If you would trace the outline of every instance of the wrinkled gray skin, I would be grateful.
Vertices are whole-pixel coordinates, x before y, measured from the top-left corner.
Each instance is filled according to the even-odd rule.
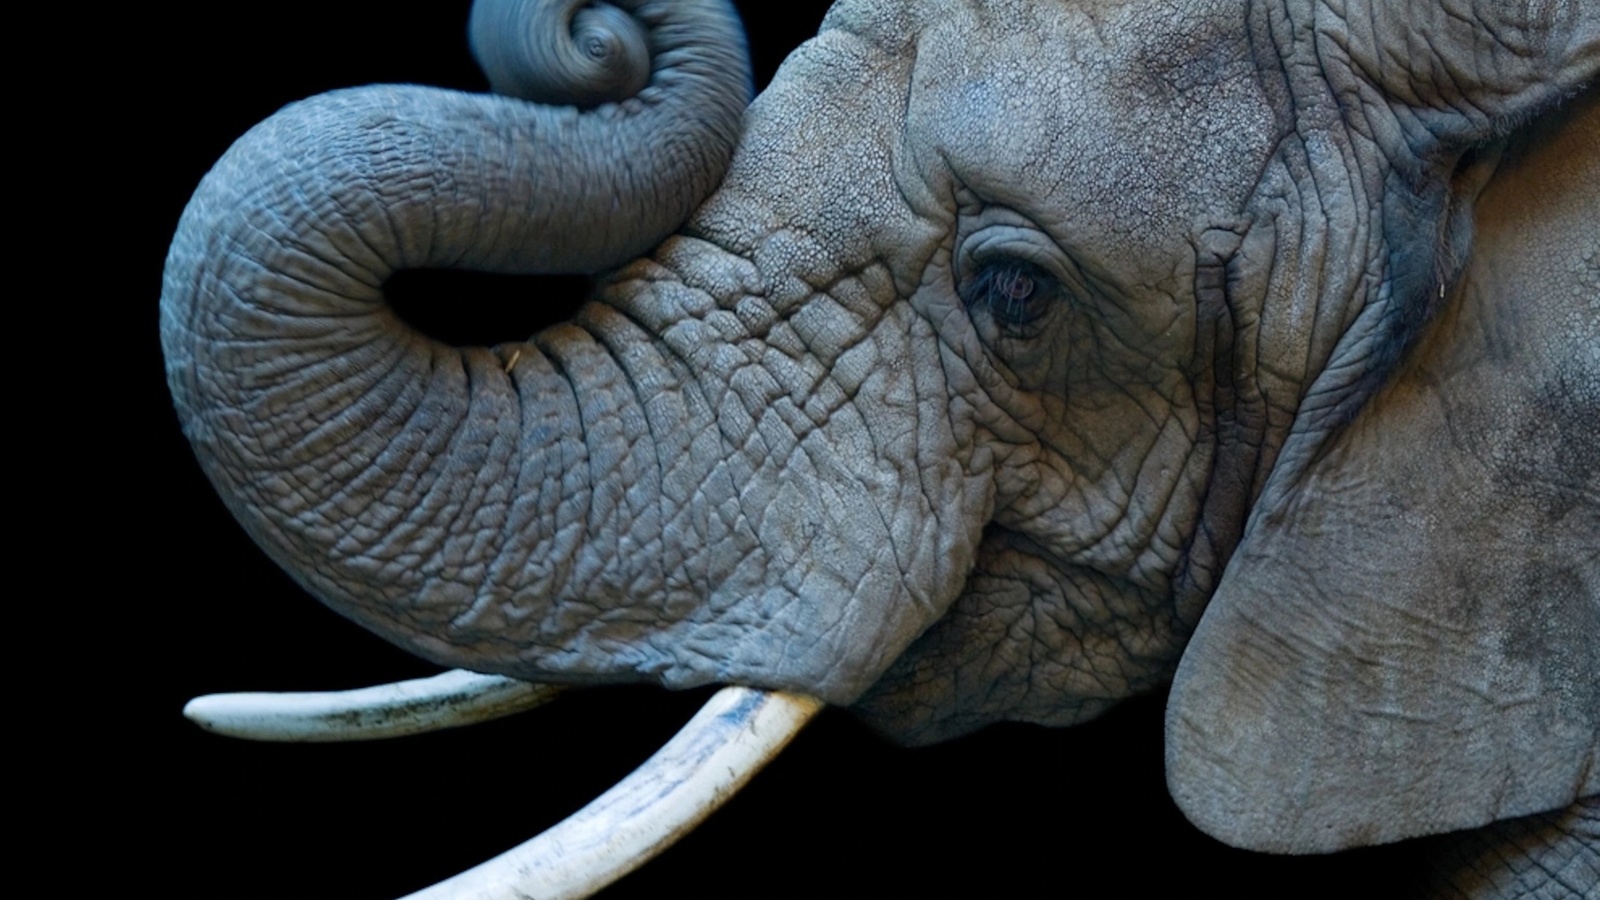
[[[1600,869],[1600,550],[1600,100],[1600,11],[1578,3],[1323,4],[842,2],[746,114],[735,22],[707,2],[638,5],[658,54],[644,94],[587,112],[415,88],[382,87],[325,95],[283,111],[238,142],[195,193],[169,255],[161,322],[173,395],[201,463],[245,529],[294,577],[345,615],[435,663],[560,682],[734,683],[815,693],[908,744],[936,741],[1003,719],[1070,725],[1175,677],[1167,728],[1169,787],[1193,822],[1236,847],[1312,853],[1465,828],[1590,801],[1441,864],[1442,880],[1488,897],[1582,885]],[[518,272],[616,270],[573,322],[494,350],[447,347],[409,330],[381,303],[384,278],[416,265]],[[494,42],[499,13],[479,10],[473,37],[499,90],[593,105],[606,97],[518,74]]]

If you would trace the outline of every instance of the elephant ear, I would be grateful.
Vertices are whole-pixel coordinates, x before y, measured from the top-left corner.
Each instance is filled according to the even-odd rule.
[[[1591,88],[1478,167],[1492,173],[1475,200],[1458,190],[1477,233],[1459,278],[1382,388],[1342,428],[1284,453],[1177,671],[1167,717],[1168,786],[1187,816],[1212,836],[1241,847],[1278,852],[1323,852],[1473,826],[1570,805],[1576,798],[1600,793],[1600,90]],[[1572,53],[1591,71],[1600,52],[1593,21]],[[1528,116],[1508,93],[1494,92],[1497,116]],[[1535,103],[1550,99],[1542,85],[1527,88]],[[1360,361],[1337,355],[1330,369]],[[1478,141],[1500,125],[1486,120]]]

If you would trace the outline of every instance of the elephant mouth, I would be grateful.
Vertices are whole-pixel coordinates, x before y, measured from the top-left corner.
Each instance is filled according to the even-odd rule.
[[[411,896],[428,898],[587,897],[638,868],[697,827],[770,763],[823,707],[822,701],[803,694],[727,686],[716,693],[684,727],[632,773],[559,824],[496,857]],[[198,697],[185,706],[184,715],[208,731],[242,739],[278,742],[335,742],[386,739],[475,724],[533,709],[555,699],[565,688],[455,669],[433,677],[341,692],[216,694]]]

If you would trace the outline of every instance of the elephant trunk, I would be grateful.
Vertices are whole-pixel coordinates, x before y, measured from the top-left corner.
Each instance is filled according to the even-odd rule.
[[[161,328],[170,385],[183,426],[210,478],[251,536],[313,593],[379,633],[439,662],[500,671],[517,668],[487,647],[519,611],[518,596],[562,597],[589,557],[580,551],[599,509],[655,507],[630,493],[631,468],[655,456],[636,427],[641,399],[624,363],[629,349],[569,326],[519,349],[453,348],[410,330],[384,303],[383,284],[398,269],[444,266],[509,273],[595,271],[647,250],[679,224],[718,183],[736,142],[750,83],[737,18],[722,1],[624,3],[644,28],[655,63],[647,86],[634,97],[587,111],[410,86],[381,86],[331,93],[288,107],[241,138],[203,181],[182,217],[164,271]],[[610,53],[606,45],[585,39],[592,56]],[[560,4],[568,21],[583,3]]]

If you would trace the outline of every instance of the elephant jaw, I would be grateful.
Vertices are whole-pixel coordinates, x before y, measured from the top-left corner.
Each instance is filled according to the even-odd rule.
[[[635,771],[578,812],[534,838],[478,866],[410,896],[418,898],[492,900],[526,897],[577,898],[590,896],[661,853],[715,812],[781,751],[824,705],[819,699],[800,694],[731,687],[720,690],[674,737]],[[343,692],[300,694],[235,694],[198,697],[185,706],[184,714],[205,729],[235,737],[268,741],[348,741],[396,737],[481,722],[533,708],[554,698],[562,688],[455,670],[432,678]]]

